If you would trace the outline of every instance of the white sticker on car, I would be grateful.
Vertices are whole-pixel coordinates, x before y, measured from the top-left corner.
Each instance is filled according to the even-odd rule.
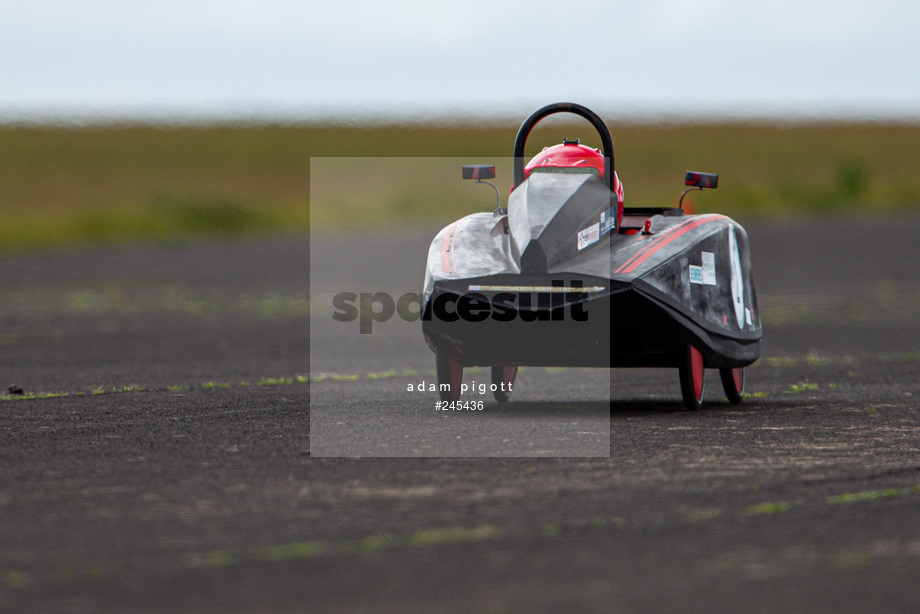
[[[702,252],[702,266],[689,265],[689,275],[691,283],[706,285],[717,285],[715,267],[715,257],[713,253],[706,252]]]
[[[744,282],[739,250],[734,226],[729,227],[729,250],[731,269],[731,286],[733,301],[737,324],[740,329],[744,329],[745,321]]]
[[[599,223],[596,223],[577,233],[577,249],[581,250],[590,245],[598,241],[600,236]]]

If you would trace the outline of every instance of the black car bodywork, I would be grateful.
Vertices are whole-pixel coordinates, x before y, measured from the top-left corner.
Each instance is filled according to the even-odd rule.
[[[619,208],[613,189],[614,154],[612,140],[604,123],[590,109],[571,103],[559,103],[539,109],[524,122],[515,141],[515,183],[506,209],[469,215],[444,228],[434,239],[429,250],[422,306],[423,334],[435,353],[442,399],[457,400],[464,366],[492,366],[493,388],[513,382],[516,366],[667,367],[680,369],[683,397],[687,407],[698,408],[702,400],[703,368],[719,368],[728,399],[739,403],[743,394],[743,368],[759,358],[762,332],[752,276],[748,237],[742,226],[722,215],[685,215],[681,208]],[[524,175],[523,144],[534,125],[544,117],[557,112],[572,112],[589,120],[602,135],[605,175],[551,170]],[[716,187],[717,176],[688,172],[686,184],[695,187]],[[475,167],[477,178],[494,176],[494,167]],[[502,392],[495,398],[508,400]]]

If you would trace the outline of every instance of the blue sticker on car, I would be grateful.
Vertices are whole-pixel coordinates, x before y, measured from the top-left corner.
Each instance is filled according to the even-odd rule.
[[[600,234],[603,235],[616,228],[616,211],[614,206],[609,211],[600,213]]]

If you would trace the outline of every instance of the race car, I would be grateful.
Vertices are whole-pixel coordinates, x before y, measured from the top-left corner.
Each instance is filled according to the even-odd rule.
[[[470,214],[442,229],[430,244],[421,305],[423,336],[435,355],[440,398],[448,402],[460,399],[464,367],[479,366],[491,368],[491,391],[498,402],[509,400],[519,366],[557,366],[622,368],[641,367],[673,368],[678,370],[683,403],[689,409],[699,409],[703,401],[705,369],[718,369],[728,401],[740,404],[744,391],[744,368],[759,359],[762,330],[752,277],[748,238],[742,226],[727,217],[715,214],[689,215],[681,206],[688,191],[718,187],[718,175],[688,170],[681,199],[672,207],[624,207],[624,187],[616,173],[613,140],[605,123],[595,112],[575,103],[554,103],[535,111],[522,124],[513,143],[514,177],[506,208],[501,207],[499,189],[495,211]],[[563,111],[587,119],[600,135],[600,150],[572,140],[547,148],[525,164],[525,147],[529,133],[541,119]],[[484,183],[496,176],[494,164],[464,165],[462,177]]]

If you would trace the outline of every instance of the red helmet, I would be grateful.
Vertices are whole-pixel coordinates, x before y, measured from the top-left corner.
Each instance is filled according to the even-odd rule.
[[[596,169],[597,174],[604,179],[604,157],[600,150],[583,145],[577,139],[573,141],[564,140],[563,144],[545,148],[524,167],[524,179],[528,178],[532,172],[541,172],[537,169],[557,169],[570,168],[574,171],[578,169]],[[618,205],[622,206],[624,202],[624,192],[623,187],[614,171],[613,186],[617,195]]]

